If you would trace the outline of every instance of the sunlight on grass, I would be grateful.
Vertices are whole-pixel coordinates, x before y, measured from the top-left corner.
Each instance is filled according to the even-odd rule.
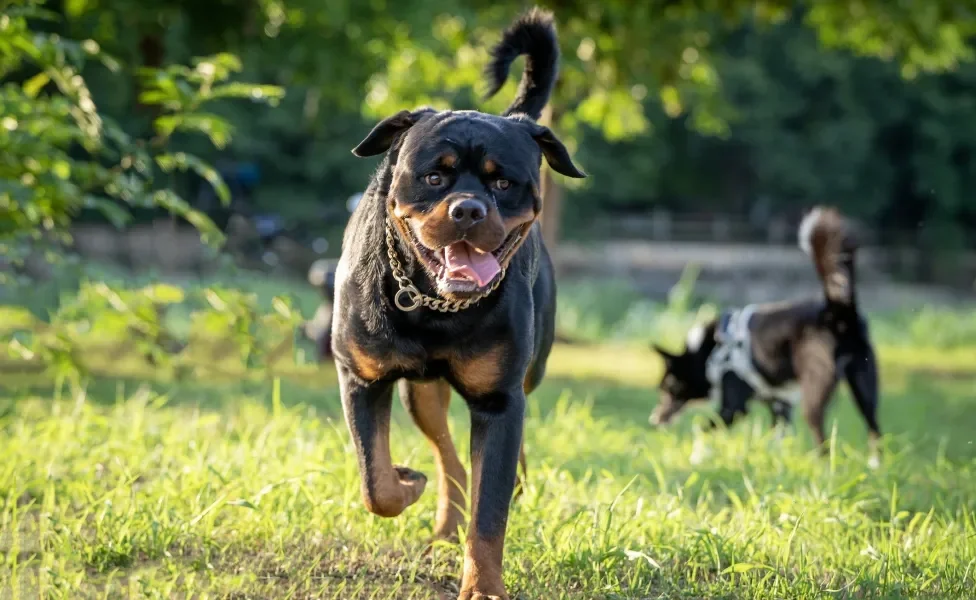
[[[774,440],[763,406],[734,428],[705,437],[695,433],[707,405],[687,410],[671,430],[652,430],[647,424],[662,366],[648,341],[678,344],[689,324],[701,318],[678,293],[665,308],[615,289],[568,287],[560,299],[566,335],[577,343],[555,345],[543,384],[529,400],[525,443],[529,466],[526,492],[512,511],[507,539],[505,582],[516,599],[770,598],[955,598],[972,596],[976,558],[976,435],[971,424],[976,381],[971,315],[933,312],[876,320],[883,382],[880,421],[885,434],[883,466],[875,472],[866,468],[866,431],[843,386],[830,410],[831,455],[819,458],[799,413],[794,436]],[[186,371],[165,371],[132,350],[99,347],[97,338],[78,344],[94,377],[82,388],[36,371],[17,374],[0,358],[0,471],[0,598],[215,598],[454,599],[462,551],[441,544],[424,554],[434,521],[434,463],[427,444],[398,404],[390,441],[395,461],[426,472],[432,481],[421,501],[396,520],[370,516],[361,504],[356,460],[341,415],[334,368],[310,365],[307,344],[290,359],[265,370],[189,359]],[[245,276],[181,283],[188,291],[213,282],[254,292],[258,306],[270,307],[275,294],[289,294],[303,314],[310,314],[318,300],[312,289]],[[468,420],[463,401],[451,403],[452,428],[461,454],[468,453]],[[41,289],[21,302],[39,314],[72,288]],[[178,336],[187,329],[191,308],[175,305],[163,322]],[[118,283],[136,287],[153,279],[118,276]]]
[[[709,459],[692,464],[694,412],[671,431],[650,431],[646,425],[657,367],[647,351],[561,346],[554,352],[549,378],[530,403],[526,444],[530,467],[527,492],[513,510],[506,551],[506,581],[518,599],[667,597],[816,598],[826,597],[943,598],[966,596],[974,583],[970,565],[976,558],[976,484],[969,413],[974,379],[905,373],[886,393],[881,420],[889,434],[885,464],[877,473],[864,468],[864,429],[846,397],[839,398],[833,412],[836,442],[830,460],[817,459],[802,423],[796,436],[774,441],[761,411],[734,429],[705,439]],[[387,520],[370,516],[361,505],[356,464],[331,382],[308,387],[285,382],[278,397],[270,384],[93,385],[85,394],[35,390],[4,394],[0,410],[0,551],[5,557],[0,580],[18,582],[21,597],[200,597],[433,598],[456,591],[460,550],[442,547],[427,557],[420,553],[434,525],[434,488],[400,518]],[[392,442],[395,460],[435,475],[426,443],[397,406]],[[451,412],[458,446],[467,454],[467,425],[463,403],[455,402]]]

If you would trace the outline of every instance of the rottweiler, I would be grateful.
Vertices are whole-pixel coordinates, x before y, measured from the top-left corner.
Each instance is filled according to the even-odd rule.
[[[859,245],[852,229],[837,209],[817,206],[803,218],[798,232],[799,246],[811,257],[823,287],[823,298],[747,306],[740,310],[728,311],[689,332],[684,352],[675,355],[655,345],[666,366],[660,386],[660,402],[649,418],[652,425],[666,425],[689,401],[713,398],[721,421],[730,426],[738,416],[746,414],[747,400],[756,396],[770,407],[774,427],[791,423],[793,406],[799,404],[821,451],[825,452],[824,414],[840,377],[846,378],[856,404],[868,428],[871,449],[870,466],[878,466],[878,368],[866,318],[858,307],[855,282],[855,257]],[[714,428],[718,423],[712,420],[707,427]]]
[[[451,439],[447,416],[452,387],[465,400],[471,415],[471,519],[468,525],[459,599],[508,598],[501,574],[504,539],[520,462],[524,473],[523,426],[527,395],[541,382],[554,337],[555,285],[552,263],[543,243],[538,221],[542,207],[540,175],[542,157],[553,171],[574,178],[586,177],[551,130],[537,123],[557,77],[559,50],[552,14],[534,8],[516,20],[493,49],[487,71],[491,97],[504,85],[512,61],[524,54],[525,68],[514,101],[502,115],[426,108],[400,112],[379,122],[352,152],[358,157],[385,155],[347,225],[337,271],[332,343],[345,418],[358,454],[362,498],[369,512],[386,517],[397,516],[418,499],[427,484],[425,475],[391,462],[389,432],[393,384],[397,382],[400,399],[433,448],[438,469],[438,499],[434,538],[454,539],[461,524],[467,477]]]

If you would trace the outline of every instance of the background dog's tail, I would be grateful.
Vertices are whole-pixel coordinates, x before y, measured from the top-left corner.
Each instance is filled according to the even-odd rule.
[[[519,113],[525,114],[538,121],[551,94],[558,72],[559,50],[555,26],[552,13],[535,8],[518,18],[504,33],[501,40],[491,51],[491,60],[485,72],[491,88],[485,97],[493,97],[505,83],[511,65],[519,55],[526,55],[524,72],[514,100],[503,114],[507,115]]]
[[[798,236],[800,248],[812,258],[818,274],[823,284],[828,303],[856,309],[855,271],[855,256],[858,246],[856,238],[848,223],[836,209],[828,207],[815,207],[801,222]]]

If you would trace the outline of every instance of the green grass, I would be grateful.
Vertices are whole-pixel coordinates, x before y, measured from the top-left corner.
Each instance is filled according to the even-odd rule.
[[[651,431],[646,424],[659,365],[647,351],[614,346],[557,347],[547,381],[530,400],[526,444],[530,467],[526,494],[513,508],[506,545],[505,580],[514,599],[764,598],[969,598],[976,583],[976,452],[972,418],[976,380],[970,352],[941,362],[938,355],[885,349],[882,424],[888,434],[884,467],[874,472],[865,468],[865,432],[844,391],[830,412],[835,442],[829,460],[818,459],[802,422],[795,435],[777,443],[767,431],[768,416],[761,410],[731,431],[707,438],[708,459],[692,463],[694,413],[685,416],[673,431]],[[184,383],[96,380],[83,392],[34,383],[0,391],[0,598],[453,598],[460,570],[460,548],[439,546],[430,556],[421,553],[434,524],[434,486],[398,519],[369,516],[361,504],[356,463],[338,404],[334,373],[325,372],[273,382]],[[398,405],[391,439],[395,460],[434,476],[433,460],[425,442]],[[455,439],[466,456],[468,427],[463,402],[451,406]]]
[[[674,286],[668,304],[645,299],[627,280],[615,279],[560,282],[556,328],[566,337],[583,342],[645,345],[651,341],[679,345],[691,325],[714,314],[718,307],[697,296],[695,290],[695,273],[692,269]],[[60,302],[75,295],[82,280],[103,281],[115,287],[131,288],[162,280],[192,290],[214,286],[237,289],[253,293],[264,310],[270,310],[272,297],[284,294],[290,296],[304,315],[313,315],[321,296],[303,281],[271,276],[258,276],[227,264],[215,274],[199,277],[165,276],[151,272],[132,274],[121,269],[95,264],[69,263],[56,268],[54,277],[44,282],[27,282],[18,286],[0,286],[0,303],[26,306],[43,318],[56,311]],[[916,309],[870,314],[872,335],[876,342],[890,347],[968,350],[976,345],[976,303],[958,308],[923,306]],[[170,320],[180,322],[188,315],[180,307],[171,309]]]
[[[877,472],[865,468],[866,433],[844,389],[830,412],[833,454],[825,461],[814,453],[808,431],[798,417],[796,436],[774,440],[763,408],[730,431],[703,438],[693,432],[702,411],[690,412],[670,431],[652,431],[647,424],[661,365],[646,345],[652,339],[675,345],[698,316],[686,307],[691,287],[677,286],[670,308],[643,300],[622,284],[561,286],[559,330],[588,345],[557,345],[543,386],[530,398],[526,444],[530,467],[526,493],[513,509],[507,538],[505,578],[514,599],[771,598],[971,598],[976,578],[976,440],[972,415],[976,405],[976,313],[938,311],[872,316],[872,331],[881,345],[885,463]],[[444,546],[422,553],[433,526],[435,485],[398,519],[386,520],[367,514],[360,501],[357,467],[339,407],[334,370],[298,364],[277,386],[257,372],[208,376],[192,381],[163,381],[136,358],[109,363],[86,355],[99,375],[82,390],[0,372],[0,598],[88,598],[454,598],[460,569],[461,548]],[[156,279],[86,266],[65,279],[0,293],[0,302],[18,302],[46,315],[87,276],[121,285],[140,285]],[[319,299],[307,286],[233,271],[202,280],[176,282],[188,287],[217,285],[253,291],[266,309],[275,295],[288,292],[304,314],[311,314]],[[397,404],[392,441],[395,460],[435,476],[429,447]],[[462,401],[451,405],[455,442],[467,455],[467,417]],[[177,307],[166,318],[177,333],[189,308]]]

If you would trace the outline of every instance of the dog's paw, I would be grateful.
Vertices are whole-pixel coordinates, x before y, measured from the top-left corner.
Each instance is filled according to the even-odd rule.
[[[394,465],[394,468],[402,484],[407,485],[412,485],[418,483],[421,485],[426,485],[427,477],[422,473],[404,466]]]
[[[398,478],[401,489],[404,495],[404,506],[409,506],[416,502],[420,497],[424,491],[427,483],[427,478],[424,474],[409,468],[395,465],[394,470]]]
[[[393,471],[375,481],[372,492],[362,496],[368,510],[377,515],[389,518],[398,516],[408,507],[417,501],[424,491],[428,479],[423,474],[408,468],[394,465]]]
[[[406,508],[418,500],[427,486],[427,476],[418,471],[405,467],[394,465],[393,470],[396,475],[399,486],[399,490],[400,502],[402,505],[401,511]]]

